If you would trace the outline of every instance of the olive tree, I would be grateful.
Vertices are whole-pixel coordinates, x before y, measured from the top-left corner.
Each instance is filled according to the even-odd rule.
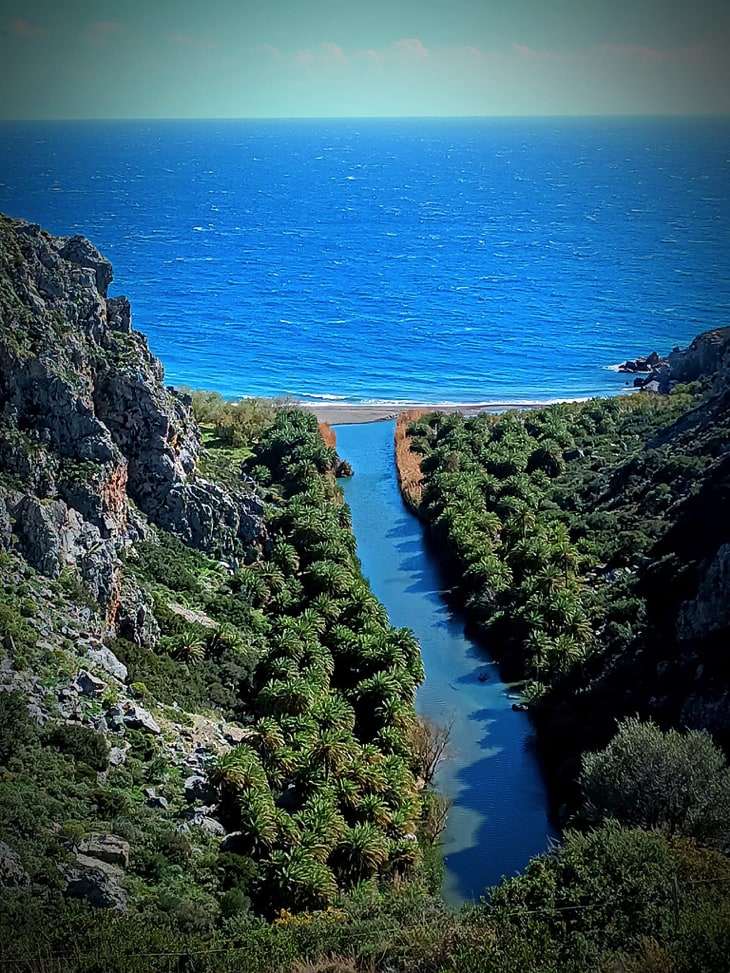
[[[626,825],[660,829],[668,833],[693,837],[703,844],[724,849],[730,841],[730,772],[723,754],[706,732],[694,730],[684,733],[673,730],[664,733],[653,721],[643,722],[636,718],[629,718],[620,723],[617,733],[604,750],[584,755],[581,782],[586,799],[588,815],[595,820],[614,818]]]

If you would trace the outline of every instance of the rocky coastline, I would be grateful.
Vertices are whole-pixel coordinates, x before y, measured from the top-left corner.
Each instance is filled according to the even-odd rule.
[[[727,371],[727,362],[729,351],[730,327],[712,329],[697,336],[686,349],[675,347],[666,358],[654,351],[647,355],[623,362],[616,368],[619,373],[634,375],[633,387],[648,393],[667,394],[678,385],[702,380],[708,376],[720,376]]]

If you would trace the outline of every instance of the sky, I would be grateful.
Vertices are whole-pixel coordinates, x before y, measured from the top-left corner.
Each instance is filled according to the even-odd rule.
[[[178,118],[660,114],[730,113],[730,0],[356,0],[0,0],[0,119],[123,118]]]

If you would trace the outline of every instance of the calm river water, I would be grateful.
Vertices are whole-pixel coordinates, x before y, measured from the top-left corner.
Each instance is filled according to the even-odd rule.
[[[480,647],[463,635],[463,620],[453,614],[443,599],[439,566],[425,546],[422,525],[403,507],[397,484],[393,454],[394,422],[336,426],[338,453],[351,463],[356,473],[351,480],[342,481],[352,517],[362,569],[374,592],[387,609],[392,625],[410,627],[421,642],[426,678],[417,695],[416,710],[435,721],[453,723],[448,759],[441,765],[435,785],[453,801],[443,843],[446,865],[444,896],[453,904],[478,898],[486,887],[523,869],[531,857],[545,851],[553,831],[548,822],[546,793],[539,766],[529,745],[531,729],[527,715],[511,710],[510,688],[500,681],[496,666]]]

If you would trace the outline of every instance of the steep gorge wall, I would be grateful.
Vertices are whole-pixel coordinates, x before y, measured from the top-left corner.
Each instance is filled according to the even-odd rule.
[[[113,276],[110,263],[84,237],[56,238],[32,224],[0,215],[0,546],[17,545],[34,567],[54,578],[65,566],[77,569],[112,620],[120,615],[119,556],[122,548],[147,533],[147,521],[178,534],[185,542],[236,565],[264,535],[262,502],[252,493],[226,491],[195,474],[202,439],[186,399],[164,385],[163,365],[150,353],[145,337],[132,329],[130,303],[123,297],[109,297],[107,292]]]

